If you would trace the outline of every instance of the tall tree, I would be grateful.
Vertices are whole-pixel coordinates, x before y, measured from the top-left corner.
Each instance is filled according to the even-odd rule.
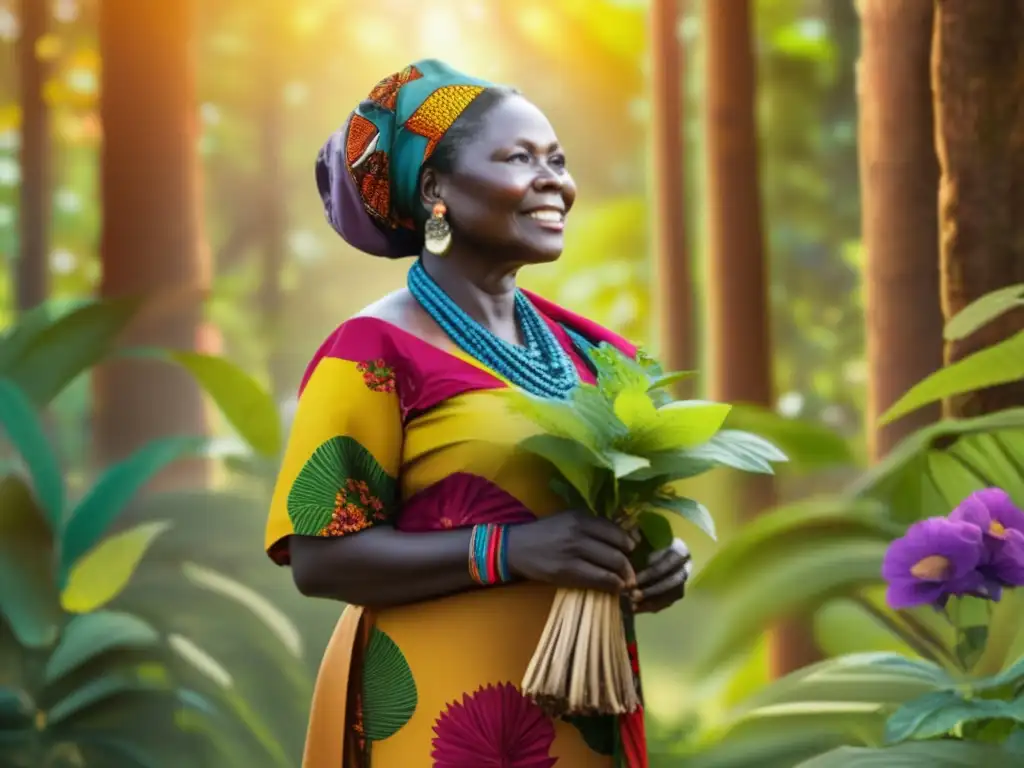
[[[157,345],[178,349],[196,349],[203,345],[202,304],[210,279],[209,257],[201,224],[197,113],[194,97],[194,68],[190,47],[194,0],[156,3],[133,0],[104,0],[100,7],[99,31],[102,60],[101,111],[104,134],[101,168],[103,216],[101,250],[103,269],[101,294],[108,297],[138,296],[148,300],[147,308],[129,334],[131,343]],[[185,374],[154,362],[133,360],[112,363],[97,374],[96,437],[102,458],[119,458],[155,436],[202,433],[207,429],[206,411],[198,388]]]
[[[939,198],[942,304],[947,319],[981,295],[1004,286],[1024,282],[1024,140],[1024,0],[1006,0],[996,3],[980,3],[975,0],[937,0],[932,63],[932,88],[935,95],[936,133],[940,167]],[[947,405],[953,415],[967,417],[1024,404],[1024,380],[959,397]],[[1024,310],[1005,315],[965,340],[948,343],[945,352],[949,364],[1024,328]]]
[[[938,163],[935,151],[933,114],[929,75],[934,0],[861,0],[862,50],[857,79],[860,114],[859,137],[865,266],[864,270],[867,356],[869,364],[867,420],[872,458],[881,458],[902,438],[939,417],[939,407],[924,408],[892,424],[876,430],[877,418],[914,384],[942,366],[942,315],[939,299],[938,232]]]
[[[708,165],[706,184],[709,258],[707,292],[708,307],[710,394],[715,400],[770,406],[774,403],[768,304],[768,277],[761,210],[758,138],[755,110],[756,80],[750,0],[708,0],[704,5],[706,50],[705,91],[707,100],[706,153]],[[770,660],[772,676],[782,676],[819,658],[808,623],[797,617],[783,622],[772,631]],[[771,477],[753,477],[736,484],[741,513],[750,516],[772,505],[776,495]]]
[[[652,142],[655,214],[653,227],[659,289],[660,345],[664,361],[670,370],[693,370],[696,366],[696,349],[695,304],[692,267],[688,247],[685,198],[685,125],[683,109],[684,54],[680,40],[681,0],[652,0],[650,14],[650,63],[652,75]]]
[[[40,53],[40,43],[48,31],[50,12],[49,3],[43,0],[23,0],[21,4],[21,34],[18,47],[22,116],[21,147],[20,226],[20,252],[17,264],[15,292],[18,310],[29,309],[45,300],[48,295],[49,233],[51,212],[50,143],[50,128],[49,111],[43,97],[43,89],[48,67]]]

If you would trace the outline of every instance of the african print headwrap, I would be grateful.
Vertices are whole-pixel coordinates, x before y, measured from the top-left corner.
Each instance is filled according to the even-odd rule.
[[[349,118],[345,126],[328,140],[317,158],[317,180],[328,220],[344,239],[356,248],[372,254],[394,258],[418,254],[422,243],[411,217],[417,198],[420,169],[449,129],[466,108],[491,83],[464,75],[438,60],[422,60],[379,82]]]

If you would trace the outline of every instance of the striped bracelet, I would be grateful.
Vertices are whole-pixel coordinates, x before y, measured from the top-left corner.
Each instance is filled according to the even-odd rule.
[[[482,585],[491,585],[507,582],[511,580],[508,564],[508,524],[479,524],[473,526],[470,537],[469,556],[469,572],[475,582]]]

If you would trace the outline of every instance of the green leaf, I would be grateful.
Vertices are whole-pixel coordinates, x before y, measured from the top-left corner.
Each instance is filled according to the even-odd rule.
[[[1013,408],[975,418],[945,420],[918,430],[903,440],[882,460],[866,471],[847,491],[851,495],[876,499],[885,503],[894,518],[903,522],[909,522],[925,517],[948,512],[947,501],[939,495],[927,466],[927,452],[938,444],[951,445],[967,436],[984,433],[991,433],[1007,446],[1007,456],[1021,461],[1024,467],[1024,408]],[[1020,447],[1013,441],[1021,441]]]
[[[1000,316],[1016,308],[1024,307],[1024,284],[1017,284],[998,289],[982,296],[967,305],[945,324],[944,331],[944,340],[953,341],[964,339]]]
[[[44,673],[44,683],[51,685],[103,654],[117,651],[153,648],[159,641],[159,634],[146,622],[132,615],[109,611],[102,611],[73,617],[64,629],[59,644],[47,661]]]
[[[911,740],[926,740],[947,734],[960,724],[992,719],[1006,719],[1024,723],[1024,698],[1012,702],[979,698],[965,699],[955,691],[937,691],[920,697],[904,705],[889,717],[886,727],[886,741],[893,744]]]
[[[141,305],[140,301],[132,299],[115,299],[90,303],[63,315],[32,338],[3,368],[4,375],[13,380],[32,400],[37,406],[50,402],[68,383],[104,358],[112,349],[117,338],[135,316]]]
[[[59,527],[64,503],[64,482],[57,459],[50,447],[42,423],[29,400],[17,386],[8,380],[0,379],[0,423],[11,443],[21,456],[31,476],[35,494],[54,530]]]
[[[607,462],[611,467],[614,474],[617,479],[627,476],[634,472],[650,467],[650,461],[646,458],[617,451],[606,451],[603,455]]]
[[[1024,682],[1024,655],[1007,668],[996,674],[974,681],[971,686],[973,691],[983,692],[1004,687],[1019,688]]]
[[[298,629],[286,614],[264,596],[237,580],[213,570],[194,563],[187,562],[183,566],[184,575],[193,583],[242,605],[261,621],[266,628],[296,657],[302,655],[302,636]]]
[[[654,404],[644,389],[637,389],[629,388],[621,391],[617,394],[613,402],[613,407],[615,415],[628,429],[648,423],[657,416],[657,410]]]
[[[774,474],[772,464],[786,461],[787,457],[773,445],[762,438],[753,434],[734,430],[722,430],[705,443],[686,452],[690,458],[746,472],[764,474]]]
[[[140,525],[102,540],[97,546],[75,562],[60,596],[61,603],[65,610],[71,613],[88,613],[105,605],[116,597],[124,589],[151,543],[170,526],[170,522],[153,522]]]
[[[950,447],[947,452],[990,486],[1002,488],[1014,499],[1019,499],[1024,506],[1024,452],[1016,453],[1003,443],[999,435],[987,433],[978,433],[963,436]]]
[[[70,693],[51,707],[46,714],[48,727],[63,725],[73,725],[76,718],[92,708],[101,706],[119,697],[135,694],[159,693],[166,692],[166,686],[152,681],[122,676],[108,676],[92,680]]]
[[[774,443],[796,468],[806,471],[830,467],[851,465],[856,462],[851,443],[829,428],[815,421],[784,417],[768,408],[759,406],[734,404],[725,423],[725,429],[750,432]]]
[[[953,509],[974,492],[986,488],[990,484],[948,451],[928,451],[927,456],[927,470],[931,478],[947,505],[944,510],[936,510],[937,514]]]
[[[881,416],[878,424],[885,425],[925,405],[969,392],[1019,380],[1024,378],[1024,330],[999,343],[976,352],[932,374],[914,386]]]
[[[670,373],[658,375],[652,380],[648,388],[648,392],[655,390],[666,389],[681,381],[689,379],[696,375],[696,371],[679,371]]]
[[[71,569],[82,555],[95,546],[117,518],[131,499],[161,471],[174,462],[187,456],[197,454],[206,444],[206,439],[193,437],[171,437],[151,441],[125,459],[108,468],[72,512],[61,534],[60,583],[65,585]]]
[[[698,502],[688,498],[663,494],[654,498],[653,503],[657,508],[676,513],[693,523],[711,538],[716,540],[716,531],[714,521],[706,507]]]
[[[542,434],[530,437],[520,443],[520,448],[549,462],[560,475],[586,500],[592,511],[596,511],[598,492],[600,488],[601,470],[610,470],[602,458],[591,451],[584,445],[571,439],[549,434]]]
[[[884,507],[869,500],[820,498],[787,505],[762,513],[739,529],[715,554],[695,576],[692,585],[718,591],[731,589],[756,576],[758,570],[784,560],[792,553],[810,547],[823,540],[843,541],[870,538],[885,543],[903,534],[903,528],[892,524],[886,519]]]
[[[273,397],[253,377],[225,358],[188,351],[176,351],[153,349],[132,350],[132,354],[162,359],[175,363],[188,371],[211,399],[240,437],[260,455],[275,458],[282,450],[282,439],[280,418]]]
[[[0,376],[4,375],[27,350],[40,333],[62,317],[85,306],[95,303],[91,298],[50,299],[18,315],[13,325],[4,330],[0,335]]]
[[[665,516],[657,512],[645,511],[640,514],[638,519],[639,529],[652,550],[657,551],[667,548],[671,545],[675,537],[670,523]]]
[[[51,646],[57,639],[62,618],[56,587],[52,571],[53,541],[51,530],[25,482],[20,477],[8,476],[0,479],[0,616],[9,626],[20,645],[35,649]]]
[[[631,432],[623,448],[632,452],[646,455],[653,452],[693,448],[710,440],[721,427],[730,410],[729,405],[700,401],[675,401],[658,409],[656,418],[649,426],[639,427]]]
[[[864,747],[841,747],[799,764],[796,768],[977,768],[984,765],[993,768],[1010,768],[1009,754],[996,746],[965,741],[943,740],[931,742],[909,743],[886,749],[875,749]]]
[[[593,427],[576,403],[586,397],[591,408],[596,408],[613,417],[610,421],[615,420],[610,408],[602,398],[590,397],[597,394],[596,388],[588,385],[579,385],[570,402],[537,397],[518,389],[510,388],[502,391],[502,396],[511,412],[524,418],[544,433],[582,443],[590,450],[598,450],[600,445]],[[589,392],[589,396],[582,393]]]
[[[704,592],[715,605],[713,617],[701,633],[695,666],[701,672],[707,673],[749,646],[759,638],[765,627],[785,617],[808,612],[830,599],[880,582],[881,563],[889,542],[869,534],[856,534],[846,530],[839,534],[827,531],[806,531],[786,546],[776,545],[740,563],[727,578],[729,589],[711,589],[716,579],[702,579],[700,573],[691,589],[691,596]]]

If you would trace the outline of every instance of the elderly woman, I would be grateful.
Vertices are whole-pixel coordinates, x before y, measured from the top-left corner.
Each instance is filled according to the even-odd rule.
[[[304,764],[308,768],[428,768],[547,768],[634,768],[647,765],[642,715],[551,719],[517,689],[543,629],[557,587],[596,589],[623,594],[635,670],[632,612],[658,611],[682,597],[689,566],[685,547],[656,552],[638,575],[629,564],[634,541],[610,521],[561,507],[544,469],[509,448],[479,438],[511,429],[492,394],[511,386],[548,398],[564,398],[581,382],[595,381],[585,349],[604,341],[633,356],[634,346],[594,323],[515,286],[518,269],[558,259],[576,191],[562,147],[544,114],[517,92],[458,73],[439,61],[423,60],[380,82],[318,155],[317,179],[329,221],[347,242],[373,256],[414,258],[406,288],[384,297],[341,325],[319,348],[305,376],[267,527],[266,550],[277,563],[290,565],[301,593],[349,603],[326,652],[314,696]]]

